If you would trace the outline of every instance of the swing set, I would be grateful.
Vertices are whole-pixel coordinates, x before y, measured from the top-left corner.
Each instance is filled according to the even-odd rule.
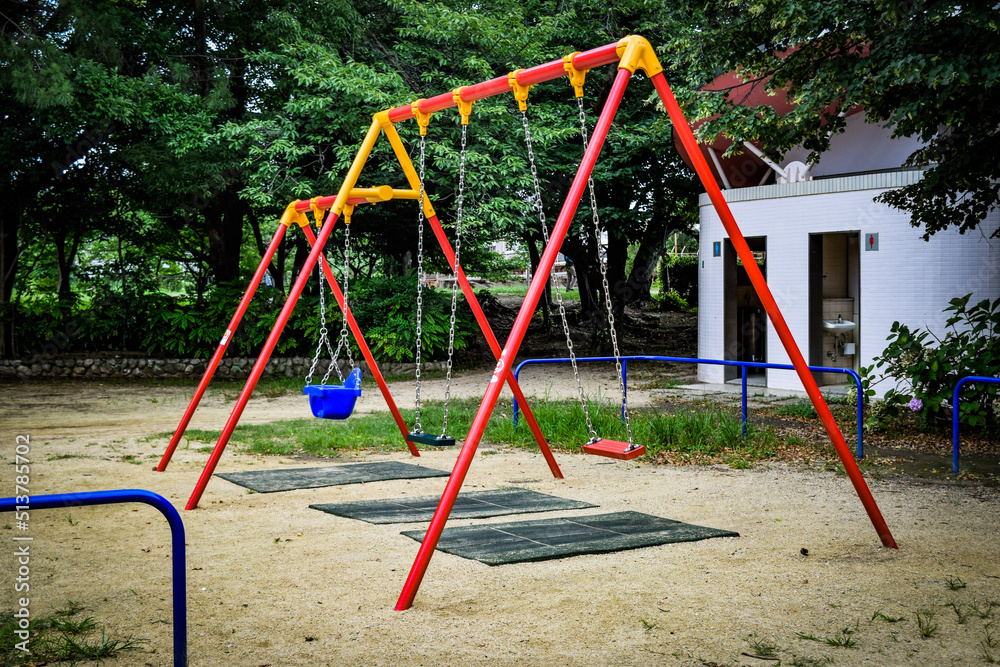
[[[321,351],[331,347],[323,326],[305,391],[312,400],[328,392],[351,394],[332,399],[328,416],[325,407],[313,408],[318,417],[347,418],[359,393],[360,369],[353,367],[346,334],[350,330],[413,456],[420,456],[415,443],[437,446],[454,444],[454,437],[447,435],[447,401],[450,391],[457,292],[460,287],[497,361],[496,366],[395,608],[403,611],[411,606],[505,383],[510,387],[554,477],[563,477],[513,374],[512,365],[582,196],[588,195],[594,232],[599,240],[601,227],[591,175],[630,78],[640,69],[650,81],[688,154],[808,395],[811,400],[884,547],[898,547],[766,283],[683,114],[672,93],[652,46],[643,37],[631,36],[610,44],[470,86],[377,113],[337,195],[289,203],[274,236],[157,469],[164,470],[288,226],[298,223],[312,247],[185,509],[195,508],[313,270],[318,264],[344,316],[337,349],[331,353],[331,368],[337,368],[336,354],[345,347],[352,370],[341,385],[326,385],[330,370],[318,386],[309,385]],[[542,227],[545,246],[535,274],[503,349],[499,345],[460,264],[466,151],[469,121],[475,101],[513,92],[520,111],[534,187],[533,206]],[[417,272],[416,418],[412,429],[405,424],[346,301],[351,217],[356,205],[391,201],[395,199],[417,200],[418,243]],[[549,231],[544,215],[527,112],[527,98],[532,85],[568,76],[580,111],[583,156],[553,228]],[[457,279],[453,285],[446,384],[446,409],[440,435],[424,433],[420,419],[420,364],[423,273],[423,227],[426,220]],[[425,139],[431,114],[455,107],[461,117],[462,133],[454,248],[447,238],[425,191]],[[584,449],[587,453],[627,460],[643,454],[643,447],[633,442],[627,405],[623,403],[628,442],[601,439],[595,431],[580,378],[559,286],[555,294],[590,438]],[[356,187],[369,153],[382,134],[386,135],[410,189]],[[598,120],[589,137],[582,102],[586,74],[590,69],[617,63],[617,73]],[[345,223],[345,261],[343,293],[322,252],[341,213]],[[415,118],[420,132],[419,173],[414,167],[394,125]],[[606,300],[619,385],[624,398],[622,370],[610,301]],[[311,209],[319,231],[314,234],[304,213]],[[602,257],[600,265],[604,291],[608,293],[606,266]],[[325,304],[321,290],[321,316],[325,321]]]

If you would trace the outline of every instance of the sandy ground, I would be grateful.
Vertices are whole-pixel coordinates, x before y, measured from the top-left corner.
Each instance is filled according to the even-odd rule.
[[[285,665],[776,665],[753,656],[755,640],[773,643],[785,665],[924,665],[984,665],[984,651],[1000,660],[1000,630],[988,625],[1000,616],[999,501],[995,491],[975,487],[899,481],[875,483],[871,488],[901,548],[883,549],[848,480],[829,472],[773,465],[746,470],[658,467],[562,454],[557,456],[566,479],[554,480],[538,453],[500,448],[479,451],[465,488],[523,487],[598,504],[589,514],[629,510],[740,532],[737,537],[495,568],[439,552],[432,561],[412,610],[393,611],[418,545],[399,533],[418,525],[372,525],[308,509],[314,503],[441,493],[444,478],[379,483],[259,495],[220,479],[213,479],[199,509],[183,513],[187,535],[190,664],[263,667]],[[152,471],[167,441],[147,436],[173,429],[190,396],[190,388],[39,382],[0,385],[0,459],[12,464],[15,435],[31,435],[31,494],[119,488],[149,488],[183,507],[208,456],[204,451],[182,447],[165,474]],[[107,662],[113,665],[171,665],[170,542],[166,523],[152,507],[123,505],[32,512],[31,609],[41,615],[73,599],[116,635],[146,638],[144,647]],[[253,400],[245,413],[247,423],[307,415],[301,396]],[[229,448],[218,471],[318,465],[316,460],[255,456]],[[192,426],[218,429],[229,414],[233,389],[211,393]],[[343,462],[399,459],[450,471],[458,451],[428,451],[413,460],[401,446],[399,453],[361,456]],[[12,528],[2,519],[4,590],[0,608],[13,608]],[[544,372],[524,382],[527,393],[564,395],[569,379]],[[473,373],[461,377],[453,393],[481,393],[485,374]],[[838,647],[798,637],[832,638],[847,628],[856,648]],[[926,610],[938,629],[922,639],[916,617]],[[382,401],[368,391],[362,407],[378,409]],[[13,489],[13,468],[5,464],[4,489]]]

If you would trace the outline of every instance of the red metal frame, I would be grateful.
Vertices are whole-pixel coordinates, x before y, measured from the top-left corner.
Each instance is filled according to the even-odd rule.
[[[403,611],[411,606],[476,452],[477,448],[502,389],[501,378],[511,371],[513,362],[554,264],[555,260],[586,187],[588,177],[592,171],[631,74],[627,69],[619,70],[589,144],[541,258],[524,301],[509,335],[485,395],[477,412],[458,459],[427,531],[395,608]]]
[[[498,360],[497,365],[395,608],[403,611],[411,606],[476,452],[505,380],[521,401],[523,397],[512,375],[512,366],[557,255],[577,209],[634,68],[652,69],[651,79],[707,191],[796,370],[807,391],[884,546],[893,548],[897,546],[782,316],[723,197],[687,123],[647,43],[641,41],[649,48],[639,60],[626,65],[628,49],[638,45],[624,41],[576,54],[569,60],[578,71],[620,61],[618,72],[542,257],[504,348],[500,350],[461,267],[455,266],[454,256],[435,215],[427,216],[466,295]],[[413,107],[408,105],[377,114],[340,194],[313,202],[321,207],[334,206],[311,251],[209,461],[186,509],[195,507],[259,377],[330,234],[340,206],[346,201],[380,129],[384,126],[412,186],[415,176],[391,124],[414,117]],[[465,103],[509,92],[509,77],[501,77],[460,89],[459,96]],[[524,86],[558,78],[566,74],[562,59],[517,72],[516,81]],[[420,112],[429,113],[457,106],[452,92],[417,102]],[[554,474],[561,476],[535,423],[532,430]],[[324,269],[342,307],[342,295],[324,262]],[[310,201],[295,202],[296,211],[308,210]],[[361,337],[355,323],[351,331]]]
[[[159,473],[165,470],[179,442],[191,420],[227,349],[271,261],[287,230],[287,225],[281,223],[276,230],[274,236],[248,286],[202,378],[167,448],[156,469]]]
[[[409,430],[399,411],[388,387],[325,257],[317,248],[326,242],[338,217],[332,210],[317,237],[309,226],[302,227],[312,249],[259,356],[186,506],[187,511],[196,508],[262,373],[313,268],[318,260],[349,327],[390,410],[410,453],[414,456],[420,455],[414,443],[407,439]],[[456,265],[454,252],[437,218],[434,214],[428,220],[451,266],[483,333],[496,357],[501,355],[499,344],[461,267]],[[563,478],[562,473],[512,372],[508,372],[506,379],[519,403],[525,407],[525,415],[542,453],[555,478]],[[311,202],[296,202],[296,209],[307,210],[313,206],[319,207],[327,200],[336,198],[321,198]],[[243,312],[252,295],[249,291],[241,305]],[[202,382],[206,387],[211,378],[209,374]],[[404,153],[399,158],[408,160]]]
[[[864,507],[884,546],[890,548],[898,547],[818,387],[785,321],[718,185],[702,153],[697,147],[697,142],[662,72],[651,79],[680,138],[715,208],[782,343],[799,377],[831,440]]]
[[[185,509],[190,510],[196,508],[204,491],[259,380],[274,348],[310,276],[318,258],[325,276],[343,313],[349,327],[369,367],[369,371],[374,377],[407,446],[412,456],[420,456],[419,451],[413,443],[406,440],[408,429],[358,325],[322,252],[317,250],[330,236],[339,216],[331,212],[321,229],[319,238],[309,227],[302,227],[312,250],[303,266],[280,314],[250,374],[227,422],[200,477]]]
[[[473,459],[477,447],[500,394],[501,384],[498,380],[509,372],[556,256],[574,215],[631,75],[630,70],[621,65],[592,136],[592,140],[582,160],[521,308],[437,509],[422,542],[396,605],[395,610],[407,610],[412,604]],[[696,143],[693,134],[661,72],[657,71],[650,78],[685,146],[695,163],[696,170],[750,275],[753,284],[821,419],[884,546],[893,548],[897,546],[792,336],[712,175]],[[582,69],[617,61],[620,43],[577,55],[572,60],[574,67]],[[499,79],[462,89],[462,99],[469,100],[468,91],[473,91],[477,98],[502,93]],[[525,72],[538,73],[536,83],[563,75],[553,63],[521,72],[516,80],[522,84],[530,82],[522,77]],[[425,112],[445,108],[443,95],[421,102],[418,108]],[[390,111],[390,118],[401,120],[412,116],[412,109],[401,107]]]
[[[227,421],[185,508],[189,510],[195,509],[231,437],[275,347],[316,264],[338,216],[331,212],[321,230],[318,238],[306,259],[268,337]]]

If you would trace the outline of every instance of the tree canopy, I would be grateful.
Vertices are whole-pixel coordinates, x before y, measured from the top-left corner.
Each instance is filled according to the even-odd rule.
[[[458,0],[271,0],[243,4],[228,0],[37,0],[5,3],[0,22],[0,101],[3,105],[0,151],[11,174],[0,186],[0,355],[11,355],[20,306],[46,295],[56,296],[57,316],[70,317],[81,298],[136,315],[147,293],[197,301],[255,267],[282,208],[291,200],[336,192],[374,112],[641,33],[657,46],[669,80],[694,115],[722,114],[702,129],[760,141],[773,152],[799,144],[820,152],[844,122],[836,111],[863,104],[870,120],[891,124],[897,134],[918,134],[927,144],[910,162],[929,168],[920,182],[882,195],[884,201],[909,211],[928,236],[951,225],[971,230],[998,199],[997,15],[988,3],[778,0],[711,0],[700,4],[641,0],[542,0],[469,3]],[[596,254],[585,205],[563,247],[579,271],[585,312],[609,297],[618,304],[649,295],[649,279],[670,232],[693,230],[700,187],[673,150],[670,125],[649,91],[634,85],[623,102],[594,175],[608,242],[611,294],[603,295],[593,279]],[[510,95],[476,103],[470,134],[464,263],[473,270],[489,271],[496,259],[482,249],[495,239],[521,242],[536,256],[541,234],[529,203],[532,187],[520,116]],[[546,212],[553,220],[582,152],[577,108],[569,84],[554,82],[532,88],[528,110]],[[404,273],[416,245],[415,207],[385,205],[358,211],[356,270],[390,275]],[[453,217],[459,156],[457,113],[434,115],[428,137],[428,191],[447,229]],[[785,117],[729,104],[722,96],[696,92],[719,73],[736,69],[788,90],[799,106]],[[290,234],[269,269],[280,293],[307,249],[301,235]],[[403,183],[389,148],[376,149],[364,173],[365,185]],[[589,74],[583,114],[591,125],[604,102],[613,71]],[[415,123],[399,127],[412,156],[417,142]]]
[[[1000,75],[1000,14],[994,1],[951,2],[936,0],[735,0],[692,8],[687,30],[672,42],[671,51],[684,61],[679,68],[705,84],[721,72],[739,71],[746,80],[765,79],[770,89],[784,89],[797,106],[783,117],[764,107],[737,106],[722,93],[687,95],[698,116],[720,115],[702,128],[703,137],[723,132],[739,141],[757,140],[775,155],[800,144],[817,154],[828,148],[831,136],[845,127],[843,112],[862,105],[867,121],[888,126],[895,136],[918,136],[925,145],[910,156],[905,166],[927,168],[919,182],[881,194],[878,200],[910,213],[912,224],[923,229],[925,239],[951,226],[963,233],[976,228],[1000,199]]]

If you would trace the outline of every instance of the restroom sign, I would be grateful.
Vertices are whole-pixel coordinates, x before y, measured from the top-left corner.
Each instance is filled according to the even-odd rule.
[[[879,251],[879,233],[867,233],[864,235],[865,243],[865,251]]]

